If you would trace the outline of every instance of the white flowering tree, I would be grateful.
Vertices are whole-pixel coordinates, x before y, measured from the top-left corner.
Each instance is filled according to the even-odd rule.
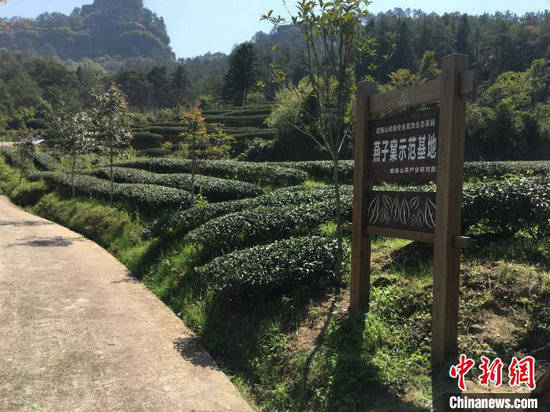
[[[37,132],[33,129],[25,129],[22,133],[20,138],[16,141],[15,146],[18,159],[20,172],[19,177],[19,184],[21,184],[22,179],[24,170],[28,170],[27,167],[32,162],[34,154],[36,150],[36,141],[39,137]]]
[[[130,118],[127,100],[120,88],[114,83],[105,92],[97,91],[93,92],[94,103],[90,112],[94,126],[95,138],[95,143],[98,150],[102,153],[107,155],[109,160],[111,186],[110,191],[111,202],[112,202],[114,189],[114,159],[124,155],[129,146],[132,136],[130,129]]]
[[[90,153],[94,147],[94,135],[93,124],[89,112],[68,113],[64,111],[56,111],[53,115],[49,130],[49,136],[55,138],[54,147],[67,159],[69,164],[72,182],[72,195],[75,196],[75,178],[78,162],[81,156]]]

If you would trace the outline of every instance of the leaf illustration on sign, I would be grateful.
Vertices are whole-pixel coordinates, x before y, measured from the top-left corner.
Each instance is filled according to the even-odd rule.
[[[428,198],[426,199],[425,214],[425,223],[428,228],[433,229],[435,228],[435,212],[436,206],[434,202],[430,199]]]
[[[374,192],[369,203],[368,212],[369,225],[410,230],[432,231],[435,227],[435,212],[434,193],[392,192]]]

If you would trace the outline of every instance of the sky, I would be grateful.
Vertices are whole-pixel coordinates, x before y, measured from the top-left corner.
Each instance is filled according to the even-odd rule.
[[[229,53],[234,45],[249,40],[258,31],[269,31],[272,27],[268,23],[258,21],[261,15],[273,8],[276,15],[289,16],[281,0],[144,0],[145,6],[164,18],[171,40],[171,45],[177,57],[192,57],[210,52],[220,52]],[[527,12],[550,10],[550,0],[424,0],[373,0],[368,9],[373,13],[390,10],[396,7],[407,8],[439,13],[458,11],[473,14],[481,14],[485,12],[508,11],[519,14]],[[94,0],[8,0],[8,5],[0,5],[0,17],[9,17],[18,16],[32,18],[43,12],[60,12],[68,14],[76,7],[91,3]],[[289,10],[294,11],[295,0],[288,0]]]

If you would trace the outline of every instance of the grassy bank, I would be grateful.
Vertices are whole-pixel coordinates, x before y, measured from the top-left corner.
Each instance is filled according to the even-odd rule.
[[[0,155],[0,187],[4,193],[31,212],[59,223],[99,243],[129,268],[131,272],[171,308],[200,338],[203,345],[249,400],[266,410],[429,410],[431,405],[430,354],[432,263],[432,247],[403,240],[378,237],[373,240],[373,284],[370,313],[356,317],[347,311],[349,300],[349,241],[346,247],[346,263],[342,282],[292,288],[275,297],[257,296],[246,301],[224,300],[216,293],[211,280],[195,269],[200,263],[200,252],[196,245],[177,239],[149,238],[148,231],[151,219],[129,205],[82,197],[72,198],[67,192],[52,192],[41,182],[19,181],[19,172],[5,164]],[[550,242],[549,238],[535,239],[520,231],[513,238],[481,235],[475,239],[475,245],[462,255],[459,349],[474,358],[500,356],[506,364],[514,356],[533,354],[539,362],[550,362],[536,351],[550,341]],[[335,227],[325,223],[318,231],[329,236]]]

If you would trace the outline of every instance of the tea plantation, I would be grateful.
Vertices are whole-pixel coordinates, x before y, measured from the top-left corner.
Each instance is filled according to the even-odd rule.
[[[98,242],[118,258],[198,334],[202,343],[249,400],[266,410],[353,410],[365,405],[389,405],[390,409],[429,410],[431,403],[430,366],[431,272],[431,247],[409,241],[377,237],[373,239],[373,286],[370,312],[362,317],[348,312],[350,279],[349,256],[350,233],[344,239],[344,268],[341,276],[335,276],[334,266],[336,251],[334,189],[330,184],[333,164],[325,161],[256,163],[231,160],[199,160],[194,178],[190,160],[168,157],[141,157],[120,161],[112,170],[103,164],[91,165],[74,176],[50,154],[40,151],[24,162],[13,149],[2,149],[0,159],[0,187],[3,192],[32,212],[58,222]],[[474,238],[474,247],[464,251],[461,273],[460,350],[465,353],[501,356],[532,353],[550,340],[550,164],[546,162],[479,162],[466,164],[463,209],[463,230]],[[268,138],[270,132],[258,120],[268,112],[268,106],[258,105],[246,113],[224,110],[207,112],[208,122],[222,121],[237,139]],[[174,124],[141,125],[134,144],[137,151],[161,150],[159,143],[178,134]],[[353,161],[341,162],[342,216],[347,222],[352,218]],[[497,323],[506,323],[509,333],[493,337],[489,331]],[[109,196],[111,172],[115,182],[112,203]],[[192,206],[192,178],[199,196]],[[73,184],[77,197],[71,196]]]

